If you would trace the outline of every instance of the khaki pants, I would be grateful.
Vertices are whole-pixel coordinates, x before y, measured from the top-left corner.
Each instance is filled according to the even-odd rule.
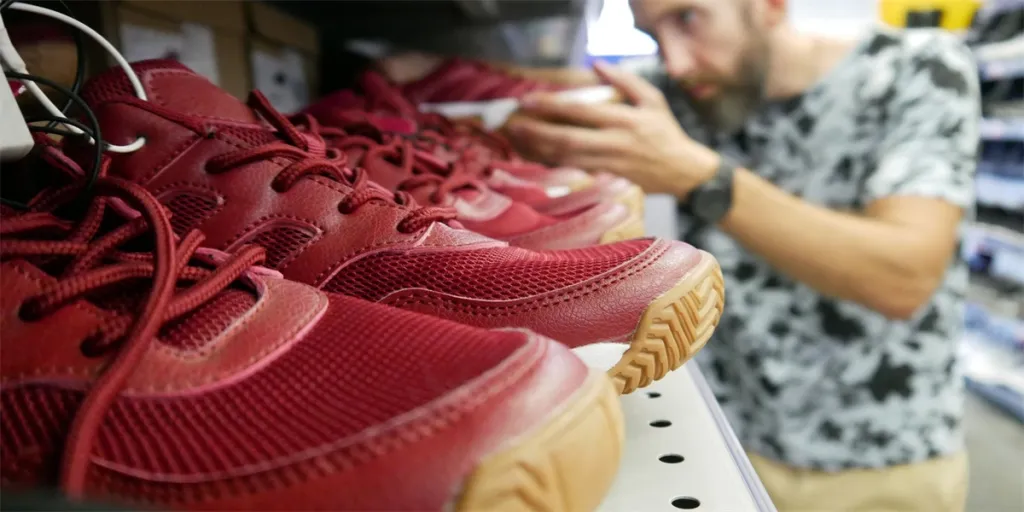
[[[917,463],[876,470],[862,469],[841,471],[833,473],[793,468],[748,452],[752,464],[779,512],[962,512],[965,507],[967,488],[967,455],[964,453]]]

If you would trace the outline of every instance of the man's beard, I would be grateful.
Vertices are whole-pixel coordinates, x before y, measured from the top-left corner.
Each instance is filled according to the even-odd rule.
[[[730,83],[718,82],[719,89],[716,96],[702,100],[691,98],[691,104],[695,112],[705,124],[717,132],[730,135],[741,129],[747,120],[763,103],[767,64],[767,49],[763,40],[757,37],[744,53],[740,66],[738,78]]]

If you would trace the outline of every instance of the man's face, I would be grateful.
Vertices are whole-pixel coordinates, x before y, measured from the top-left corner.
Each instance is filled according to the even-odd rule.
[[[690,97],[695,108],[705,121],[724,131],[732,131],[739,128],[752,111],[758,107],[762,99],[769,51],[767,37],[769,28],[763,9],[778,8],[779,3],[762,0],[630,0],[637,27],[656,39],[668,74]]]

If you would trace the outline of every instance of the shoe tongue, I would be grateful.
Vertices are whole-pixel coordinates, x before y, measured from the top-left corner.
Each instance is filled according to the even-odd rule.
[[[139,79],[150,103],[189,116],[195,116],[225,121],[233,121],[247,123],[260,123],[259,119],[255,112],[243,102],[227,93],[205,78],[175,60],[149,60],[133,63],[132,67]],[[81,95],[92,108],[106,102],[137,97],[127,75],[120,67],[115,67],[91,79],[85,86]]]
[[[402,117],[375,115],[371,115],[367,119],[373,126],[382,131],[406,135],[414,135],[418,132],[418,128],[414,122]]]
[[[373,71],[366,71],[358,78],[360,87],[365,95],[376,108],[384,108],[392,114],[409,118],[415,117],[418,109],[403,95],[401,90],[381,75]]]

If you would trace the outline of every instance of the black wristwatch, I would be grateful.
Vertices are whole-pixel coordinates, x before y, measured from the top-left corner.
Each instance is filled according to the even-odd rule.
[[[732,159],[724,155],[720,155],[720,164],[714,176],[709,180],[696,187],[689,193],[680,207],[685,212],[708,224],[716,224],[729,212],[733,203],[733,183],[735,172],[738,166]]]

